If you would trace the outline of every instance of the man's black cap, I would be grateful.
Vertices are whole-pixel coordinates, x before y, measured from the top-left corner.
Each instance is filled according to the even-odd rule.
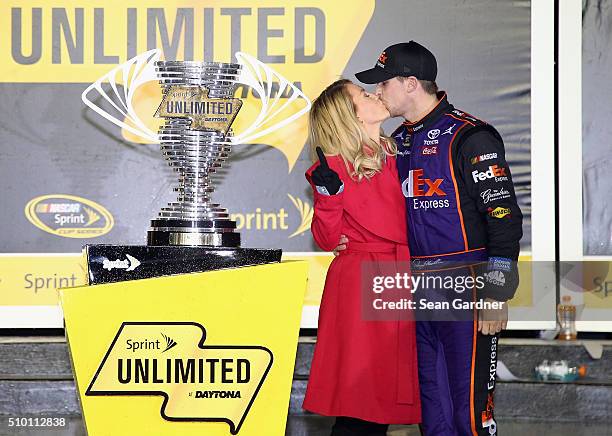
[[[397,76],[414,76],[420,80],[435,81],[437,74],[437,64],[435,56],[425,47],[414,41],[404,43],[395,44],[385,49],[378,59],[374,67],[356,74],[357,79],[363,83],[372,84],[383,82]]]

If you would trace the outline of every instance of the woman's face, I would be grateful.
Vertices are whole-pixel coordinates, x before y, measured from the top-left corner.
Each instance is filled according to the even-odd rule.
[[[346,85],[346,89],[350,94],[355,107],[357,117],[365,124],[375,124],[380,123],[390,117],[389,112],[381,101],[378,96],[367,92],[360,86],[351,83]]]

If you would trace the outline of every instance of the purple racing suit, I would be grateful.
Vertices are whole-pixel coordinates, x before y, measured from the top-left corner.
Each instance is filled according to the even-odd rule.
[[[482,291],[469,297],[474,299],[487,297],[500,301],[511,299],[519,283],[516,262],[519,252],[519,241],[522,236],[522,215],[516,200],[510,170],[506,161],[502,138],[494,128],[449,104],[444,93],[440,93],[438,106],[417,123],[404,123],[392,134],[398,145],[397,165],[403,193],[406,198],[409,243],[414,271],[423,268],[443,267],[451,262],[461,262],[471,266],[462,269],[468,274],[483,265],[486,270],[495,274]],[[417,325],[417,340],[423,421],[422,430],[426,436],[479,435],[497,435],[497,426],[493,415],[498,335],[482,335],[477,330],[477,312],[468,312],[469,320],[418,320]]]

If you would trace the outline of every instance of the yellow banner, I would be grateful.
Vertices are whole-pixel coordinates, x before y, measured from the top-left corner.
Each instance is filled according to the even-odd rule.
[[[224,62],[232,61],[235,52],[244,51],[271,65],[294,80],[325,80],[341,72],[374,11],[374,0],[354,1],[349,8],[345,3],[320,0],[258,1],[256,6],[248,0],[229,0],[222,2],[210,0],[152,0],[127,2],[120,0],[6,0],[0,6],[0,22],[6,37],[0,39],[0,57],[5,60],[0,76],[1,82],[93,82],[112,68],[141,53],[154,48],[163,49],[166,59],[219,61]]]
[[[0,306],[56,305],[58,303],[56,290],[60,288],[78,286],[85,284],[86,274],[82,256],[76,255],[65,255],[61,256],[30,256],[0,257],[0,302]],[[334,257],[330,254],[283,253],[283,260],[294,260],[305,261],[308,266],[308,282],[303,304],[307,306],[318,306],[320,303],[328,267]],[[510,307],[530,307],[532,303],[532,271],[529,261],[530,257],[522,257],[519,264],[520,284],[515,297],[510,303]],[[605,298],[608,294],[612,296],[612,276],[601,280],[601,287],[604,291],[587,293],[584,301],[590,308],[606,308],[611,304],[612,298]],[[607,280],[608,292],[604,292]]]
[[[58,304],[57,289],[84,285],[86,281],[86,270],[82,255],[74,255],[64,255],[4,256],[0,257],[0,306],[49,306]]]
[[[584,293],[583,303],[586,309],[612,309],[612,272],[609,261],[586,261],[581,264],[577,264],[581,279],[575,282],[578,284],[578,289],[585,289],[589,292]],[[562,286],[566,284],[562,280]]]
[[[78,286],[86,284],[86,271],[83,256],[76,255],[26,256],[0,256],[0,306],[45,306],[58,304],[57,289]],[[307,262],[309,279],[303,305],[319,305],[323,289],[326,271],[334,256],[325,254],[319,255],[299,255],[285,254],[283,260],[299,260]]]

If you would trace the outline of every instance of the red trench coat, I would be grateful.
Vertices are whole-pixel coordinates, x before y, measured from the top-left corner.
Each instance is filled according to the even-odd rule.
[[[398,179],[395,158],[388,156],[381,172],[370,179],[357,182],[351,179],[341,156],[327,157],[330,168],[337,172],[344,183],[344,192],[329,197],[318,193],[314,187],[314,213],[311,228],[315,241],[324,251],[332,251],[337,245],[341,234],[347,235],[349,242],[346,250],[333,260],[328,270],[319,314],[318,335],[303,408],[314,413],[330,416],[346,416],[384,424],[410,424],[421,422],[414,321],[367,321],[362,318],[360,271],[362,261],[409,261],[406,229],[405,202]],[[318,166],[318,162],[307,171],[306,176],[312,186],[311,173]]]

